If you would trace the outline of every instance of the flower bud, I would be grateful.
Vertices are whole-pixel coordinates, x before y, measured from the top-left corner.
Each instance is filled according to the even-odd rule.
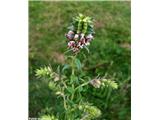
[[[100,88],[101,84],[100,79],[94,79],[90,81],[90,84],[96,88]]]
[[[81,39],[83,39],[84,38],[84,34],[82,33],[81,35]]]
[[[69,31],[66,35],[67,39],[72,40],[73,40],[74,36],[74,32],[73,31]]]
[[[86,40],[87,38],[90,42],[93,38],[92,34],[90,34],[86,36]]]
[[[74,39],[77,40],[79,36],[78,34],[75,34]]]
[[[74,34],[74,32],[70,30],[68,33],[69,34]]]

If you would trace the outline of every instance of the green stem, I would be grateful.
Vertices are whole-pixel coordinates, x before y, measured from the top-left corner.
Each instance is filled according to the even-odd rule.
[[[75,88],[75,92],[78,88],[85,86],[89,84],[89,80],[88,82],[82,84]]]
[[[74,91],[71,96],[71,100],[73,100],[75,91]],[[74,84],[72,84],[72,88],[74,89]]]
[[[72,70],[72,75],[75,75],[75,63],[76,55],[72,57],[72,64],[71,62]],[[73,100],[74,96],[74,92],[75,93],[74,91],[71,96],[71,100]],[[75,87],[73,83],[72,86],[73,90]]]
[[[63,97],[62,95],[63,99],[63,102],[65,110],[67,110],[66,99],[64,93],[64,89],[62,89],[63,93]]]
[[[63,96],[64,103],[64,107],[66,111],[67,109],[67,108],[65,96]]]
[[[71,97],[71,101],[72,99],[73,101],[74,95],[76,91],[77,90],[81,87],[88,85],[89,81],[87,82],[82,84],[75,88],[74,92]],[[73,84],[72,88],[74,86]]]
[[[72,75],[74,75],[75,71],[75,63],[76,55],[72,57],[72,63],[71,61],[72,71]]]
[[[105,108],[107,108],[109,104],[109,100],[111,95],[112,90],[109,86],[107,89],[108,91],[106,99],[106,104]]]
[[[72,74],[73,76],[75,72],[73,68],[72,70]]]

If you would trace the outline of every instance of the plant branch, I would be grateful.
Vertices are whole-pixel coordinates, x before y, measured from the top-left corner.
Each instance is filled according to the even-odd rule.
[[[84,67],[83,69],[87,71],[96,69],[97,68],[102,67],[109,64],[107,63],[109,62],[103,62],[105,63],[100,63],[94,66],[88,67],[90,68]]]

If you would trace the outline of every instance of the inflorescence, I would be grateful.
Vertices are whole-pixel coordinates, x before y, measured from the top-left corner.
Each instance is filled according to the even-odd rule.
[[[77,53],[81,50],[79,49],[86,48],[89,44],[90,46],[90,42],[93,40],[93,36],[95,33],[93,27],[93,18],[86,16],[82,15],[84,14],[79,14],[78,16],[74,17],[72,22],[70,26],[68,27],[69,31],[66,35],[67,40],[68,38],[67,44],[68,42],[68,48],[72,50],[75,53]]]

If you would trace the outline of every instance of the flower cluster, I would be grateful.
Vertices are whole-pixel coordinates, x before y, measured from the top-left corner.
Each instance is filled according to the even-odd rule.
[[[105,87],[106,86],[107,87],[111,87],[113,89],[117,89],[118,87],[118,85],[115,81],[107,79],[101,78],[103,79],[99,78],[96,78],[92,80],[91,79],[90,83],[93,87],[98,88],[102,87],[100,86]]]
[[[80,51],[79,50],[89,45],[90,45],[90,43],[93,39],[94,30],[93,29],[93,19],[91,17],[85,16],[81,14],[80,13],[78,17],[73,18],[73,23],[72,21],[71,26],[67,27],[69,28],[69,32],[66,35],[67,40],[68,38],[67,44],[68,42],[68,48],[72,50],[72,51],[76,53]]]

